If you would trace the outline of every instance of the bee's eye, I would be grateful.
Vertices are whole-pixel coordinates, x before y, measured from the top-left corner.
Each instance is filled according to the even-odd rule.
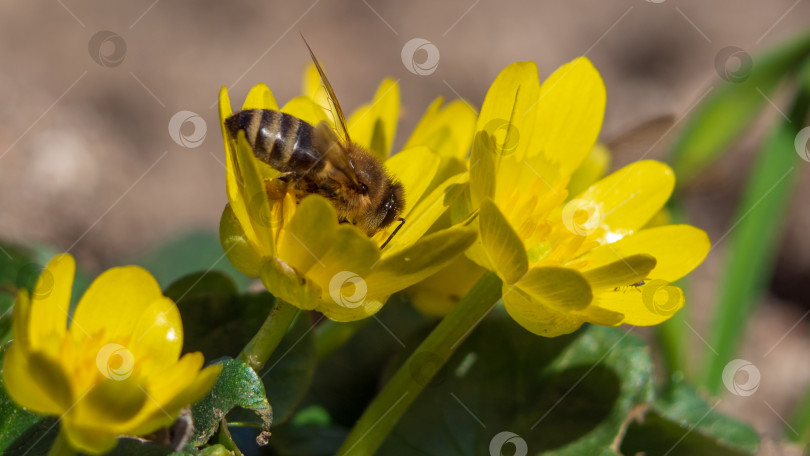
[[[368,192],[368,188],[365,184],[361,183],[359,185],[359,192],[362,194],[367,194]]]

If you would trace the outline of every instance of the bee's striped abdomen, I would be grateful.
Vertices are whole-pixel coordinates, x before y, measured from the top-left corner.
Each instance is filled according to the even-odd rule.
[[[312,138],[314,127],[308,123],[291,115],[273,110],[253,109],[238,112],[224,121],[231,136],[236,139],[239,130],[244,130],[246,138],[256,157],[281,172],[294,172],[298,174],[306,174],[320,171],[324,166],[321,152],[312,148]]]

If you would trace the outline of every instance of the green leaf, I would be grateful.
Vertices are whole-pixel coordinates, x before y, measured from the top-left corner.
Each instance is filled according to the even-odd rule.
[[[225,356],[236,357],[242,348],[258,330],[276,301],[268,292],[252,293],[242,295],[236,294],[236,285],[229,277],[217,271],[195,273],[182,277],[167,287],[164,293],[176,302],[180,311],[184,328],[184,352],[201,351],[208,361]]]
[[[200,401],[192,406],[194,433],[189,444],[199,446],[205,443],[217,430],[222,419],[235,407],[239,407],[253,411],[262,420],[262,431],[268,431],[273,418],[273,412],[268,402],[262,382],[258,375],[246,363],[232,359],[219,360],[223,365],[223,370],[211,391]]]
[[[756,454],[760,440],[753,428],[746,424],[721,414],[715,410],[716,403],[711,406],[700,397],[696,390],[681,380],[674,380],[660,397],[652,403],[650,409],[642,422],[630,424],[621,446],[622,454],[667,454],[673,456],[727,456]]]
[[[314,337],[313,324],[306,313],[301,313],[263,368],[259,373],[272,404],[274,416],[274,425],[281,424],[290,417],[304,398],[310,386],[317,363],[317,354]]]
[[[737,348],[754,306],[771,276],[781,230],[798,172],[796,168],[806,163],[800,161],[795,144],[810,107],[810,87],[805,86],[798,92],[788,115],[788,119],[780,121],[763,145],[756,160],[734,217],[727,242],[729,250],[719,288],[720,292],[709,343],[714,349],[714,356],[707,356],[707,365],[702,382],[714,396],[721,390],[723,370],[726,364],[736,357]]]
[[[16,404],[8,394],[1,380],[0,382],[0,454],[12,456],[18,456],[25,455],[29,456],[46,455],[59,430],[55,419],[45,417],[31,413]],[[8,344],[0,348],[0,372],[1,372],[5,354]]]
[[[765,97],[770,97],[786,75],[793,73],[803,61],[803,56],[810,55],[810,34],[804,34],[783,45],[755,58],[746,79],[738,83],[730,82],[712,90],[690,117],[672,149],[672,162],[681,187],[692,180],[696,175],[728,149],[744,132],[768,101]],[[736,57],[728,56],[732,58],[747,57],[740,49]],[[747,76],[742,73],[737,73],[741,78]],[[718,59],[723,59],[722,55],[718,54]],[[741,68],[743,73],[748,68]],[[745,61],[740,64],[746,66]]]
[[[604,454],[620,434],[627,415],[637,406],[650,400],[652,367],[649,351],[640,340],[616,328],[590,327],[574,334],[550,339],[537,337],[521,328],[501,311],[496,311],[473,332],[408,410],[379,453],[392,456],[419,454],[444,455],[489,455],[501,448],[508,455],[511,447],[524,441],[530,454],[561,455]]]
[[[230,263],[223,252],[217,235],[206,232],[194,231],[173,239],[145,254],[129,261],[130,264],[136,264],[142,266],[151,272],[163,288],[182,277],[200,270],[218,271],[223,272],[234,278],[240,290],[246,289],[252,281],[236,270]]]

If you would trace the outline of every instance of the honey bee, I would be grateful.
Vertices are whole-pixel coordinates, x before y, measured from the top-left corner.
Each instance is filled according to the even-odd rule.
[[[353,223],[368,236],[372,236],[397,220],[401,222],[381,247],[385,247],[405,221],[400,215],[405,204],[403,187],[389,176],[379,160],[361,146],[351,141],[343,113],[331,85],[308,43],[304,40],[311,57],[322,79],[337,126],[344,139],[340,138],[326,121],[314,126],[303,120],[279,111],[263,109],[243,110],[226,119],[225,124],[230,135],[235,139],[240,130],[244,131],[246,139],[258,159],[281,172],[277,179],[286,184],[286,190],[292,193],[298,201],[310,194],[320,195],[328,199],[336,210],[340,223]]]

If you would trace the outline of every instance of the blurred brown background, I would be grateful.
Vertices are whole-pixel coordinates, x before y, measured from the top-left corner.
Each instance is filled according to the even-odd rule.
[[[810,2],[798,0],[740,1],[613,1],[497,2],[493,0],[416,1],[398,2],[381,0],[274,2],[169,1],[97,2],[70,0],[27,2],[11,0],[0,5],[0,97],[0,237],[11,241],[48,244],[73,253],[91,272],[115,264],[171,236],[195,228],[216,229],[225,199],[223,153],[215,103],[220,86],[229,86],[233,104],[238,107],[252,84],[267,82],[281,103],[300,93],[301,72],[309,58],[298,33],[304,33],[329,72],[333,84],[347,111],[370,99],[383,76],[399,79],[403,96],[402,118],[396,144],[401,144],[430,101],[436,96],[463,97],[478,107],[499,69],[516,60],[536,60],[543,76],[575,56],[586,54],[603,74],[609,93],[604,137],[609,138],[654,115],[669,113],[684,116],[711,86],[722,82],[715,68],[716,53],[727,46],[737,46],[753,56],[810,26]],[[763,381],[756,396],[724,397],[719,407],[751,422],[764,434],[778,437],[795,401],[810,381],[808,322],[802,318],[810,308],[806,286],[810,273],[810,245],[804,228],[810,224],[810,210],[799,196],[810,192],[810,164],[798,170],[800,181],[784,236],[774,290],[759,308],[740,356],[759,366]],[[763,128],[779,114],[768,107],[765,120],[688,192],[687,203],[693,223],[707,230],[714,241],[722,238],[732,224],[739,191]],[[690,297],[696,350],[705,351],[699,339],[712,329],[705,316],[712,301],[724,249],[721,241],[694,275],[697,286]],[[434,73],[422,76],[409,72],[400,58],[403,45],[412,38],[424,38],[438,47],[441,57]],[[208,127],[206,137],[194,148],[181,147],[169,135],[169,120],[180,110],[198,114]],[[639,158],[639,151],[615,157],[617,165]],[[193,124],[186,122],[181,133],[193,134]]]

